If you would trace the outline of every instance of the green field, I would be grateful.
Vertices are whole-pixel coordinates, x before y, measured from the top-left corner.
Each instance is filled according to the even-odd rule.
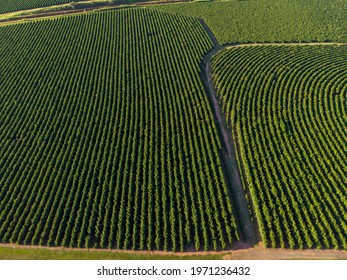
[[[57,7],[53,9],[49,8],[47,9],[47,13],[55,10],[66,10],[67,8],[72,9],[81,9],[88,8],[96,6],[102,6],[131,3],[153,1],[157,0],[73,0],[75,1],[69,0],[0,0],[0,14],[19,11],[23,11],[32,9],[41,8],[53,6],[61,6],[60,8]],[[63,6],[67,6],[64,9]]]
[[[151,252],[146,253],[144,252],[140,253],[134,252],[119,252],[107,250],[95,250],[91,249],[87,251],[85,250],[72,250],[57,248],[38,248],[0,247],[0,260],[222,260],[225,254],[190,255],[188,254],[183,256],[172,253],[173,254],[158,254]]]
[[[73,247],[91,247],[182,251],[189,247],[199,250],[223,248],[230,246],[238,237],[229,191],[225,181],[219,154],[221,146],[207,97],[199,75],[201,57],[212,47],[211,42],[198,21],[194,18],[141,9],[99,13],[4,27],[0,28],[0,37],[4,39],[0,47],[1,62],[0,109],[0,241],[5,242]]]
[[[220,44],[240,42],[264,42],[321,41],[330,41],[347,42],[347,22],[346,18],[347,10],[347,0],[336,0],[332,1],[326,0],[265,0],[263,1],[234,1],[203,3],[190,3],[159,5],[151,8],[166,12],[170,12],[193,16],[204,20],[215,35]]]
[[[212,59],[212,75],[233,136],[239,146],[239,158],[243,165],[247,185],[250,190],[263,244],[267,247],[318,248],[347,249],[347,160],[347,46],[260,46],[227,49],[221,52]]]
[[[257,247],[246,250],[246,254],[263,254],[262,243],[268,248],[347,250],[347,46],[336,42],[347,42],[347,0],[290,0],[224,1],[152,5],[144,7],[124,6],[101,7],[103,5],[140,2],[136,0],[94,1],[73,3],[63,0],[0,0],[0,223],[0,259],[221,259],[223,254],[184,256],[149,251],[192,252]],[[319,42],[313,45],[287,45],[280,42]],[[64,9],[77,14],[49,13]],[[18,246],[11,248],[11,244],[35,246],[29,248]],[[88,249],[92,250],[67,250],[60,247]],[[24,10],[38,7],[49,7],[33,11]],[[98,9],[82,11],[92,5]],[[129,252],[108,249],[134,250]],[[335,42],[330,45],[318,43]]]
[[[67,4],[73,2],[78,2],[83,0],[77,0],[73,1],[69,0],[1,0],[0,3],[0,14],[4,13],[17,11],[22,10],[31,9],[49,6],[63,4]]]

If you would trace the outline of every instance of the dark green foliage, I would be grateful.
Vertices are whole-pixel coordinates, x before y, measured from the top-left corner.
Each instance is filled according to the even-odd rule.
[[[9,26],[0,28],[0,70],[0,241],[55,246],[172,250],[177,251],[192,248],[198,250],[224,248],[238,238],[237,230],[219,156],[221,145],[214,123],[211,109],[199,75],[201,58],[213,45],[198,20],[188,17],[141,9],[90,14]]]

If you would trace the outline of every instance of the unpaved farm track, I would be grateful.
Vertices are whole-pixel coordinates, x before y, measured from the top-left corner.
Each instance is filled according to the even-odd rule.
[[[232,251],[231,253],[224,256],[224,260],[347,260],[347,251],[335,250],[323,250],[307,249],[301,250],[279,249],[249,248],[251,249],[245,249]]]
[[[233,204],[240,230],[241,238],[245,243],[247,247],[253,247],[259,240],[259,236],[256,224],[252,222],[246,198],[236,160],[235,145],[230,133],[227,128],[225,116],[223,114],[218,102],[216,91],[212,81],[211,70],[211,58],[220,51],[226,48],[228,46],[220,46],[216,38],[203,20],[199,20],[215,46],[209,53],[207,53],[202,62],[202,79],[210,101],[216,121],[216,125],[223,141],[224,146],[224,150],[222,153],[222,158],[226,172],[227,178],[231,191],[231,195],[233,199]]]

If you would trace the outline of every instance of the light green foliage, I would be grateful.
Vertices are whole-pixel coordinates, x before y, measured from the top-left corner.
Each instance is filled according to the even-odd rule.
[[[106,250],[94,250],[92,249],[87,251],[83,250],[70,250],[62,249],[36,248],[0,247],[0,260],[222,260],[224,256],[223,254],[191,255],[186,255],[182,256],[174,254],[162,254],[159,252],[158,254],[150,252],[150,253],[143,252],[138,253],[134,252],[121,252]]]
[[[235,48],[223,51],[214,57],[212,61],[213,77],[234,138],[240,147],[239,159],[241,157],[247,184],[250,190],[263,244],[268,247],[311,248],[324,248],[347,249],[347,196],[347,157],[347,46],[270,46]]]
[[[347,0],[341,0],[266,0],[260,1],[235,1],[203,3],[186,3],[170,5],[161,5],[152,8],[163,11],[184,14],[204,19],[216,37],[220,44],[239,42],[256,42],[311,41],[347,41],[347,22],[346,18],[347,10]]]
[[[143,9],[131,9],[118,11],[81,15],[8,26],[0,28],[0,70],[0,241],[5,242],[72,247],[91,247],[181,251],[187,248],[201,250],[224,248],[231,245],[238,237],[236,225],[219,155],[221,146],[207,97],[200,78],[200,62],[205,53],[213,46],[198,19]]]

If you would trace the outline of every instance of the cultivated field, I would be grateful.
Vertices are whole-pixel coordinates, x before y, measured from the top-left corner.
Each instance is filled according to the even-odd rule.
[[[343,0],[337,0],[333,1],[325,0],[295,0],[291,1],[287,0],[267,0],[265,1],[233,1],[190,3],[159,5],[151,8],[162,11],[176,13],[193,16],[197,18],[202,18],[210,28],[220,44],[233,43],[258,42],[306,42],[317,41],[322,42],[326,41],[347,42],[347,22],[346,18],[347,8],[347,1]]]
[[[10,0],[2,0],[0,3],[0,20],[8,20],[10,17],[12,20],[16,17],[32,18],[36,17],[47,16],[54,13],[62,14],[67,13],[78,13],[96,10],[102,10],[113,9],[122,6],[123,8],[127,6],[128,8],[135,5],[139,5],[142,6],[147,4],[150,5],[154,3],[163,4],[166,2],[170,3],[177,2],[189,2],[189,0],[76,0],[74,1],[68,0]]]
[[[212,59],[212,75],[233,137],[239,145],[238,153],[240,162],[243,167],[246,184],[250,190],[262,240],[265,247],[314,248],[324,248],[347,249],[347,199],[346,195],[347,171],[347,136],[345,132],[347,128],[347,66],[347,46],[259,46],[234,48],[222,51]]]
[[[67,4],[73,2],[78,2],[83,0],[77,0],[73,1],[69,0],[1,0],[0,3],[0,13],[4,13],[22,10],[31,9],[48,6],[63,4]]]
[[[228,187],[224,177],[220,157],[221,145],[199,73],[201,58],[213,45],[197,19],[142,9],[133,9],[115,12],[99,13],[4,27],[0,28],[0,35],[3,40],[0,49],[2,75],[0,87],[1,172],[0,177],[0,240],[4,242],[74,247],[92,247],[181,251],[190,248],[195,250],[225,248],[239,238]]]
[[[40,0],[18,1],[0,1],[0,244],[0,258],[16,258],[20,255],[35,258],[127,258],[140,259],[157,251],[153,258],[212,258],[251,258],[281,258],[306,258],[314,255],[321,248],[318,258],[346,258],[347,248],[347,66],[347,0],[240,1],[163,4],[139,8],[128,4],[138,0],[71,2],[60,0]],[[44,9],[23,11],[43,5]],[[54,248],[41,250],[38,246]]]

